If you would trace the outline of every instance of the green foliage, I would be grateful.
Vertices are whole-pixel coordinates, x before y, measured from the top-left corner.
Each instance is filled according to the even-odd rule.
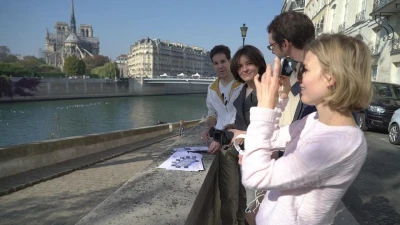
[[[46,65],[42,59],[39,59],[33,56],[25,56],[23,60],[18,60],[14,55],[8,55],[4,61],[5,62],[0,62],[0,74],[8,76],[19,77],[37,77],[39,72],[60,72],[60,70],[50,65]]]
[[[64,64],[64,72],[68,75],[84,75],[86,71],[86,66],[83,60],[79,60],[78,57],[74,56],[70,56],[66,58]]]
[[[20,60],[16,57],[18,56],[13,55],[10,55],[6,56],[4,60],[3,61],[3,62],[8,63],[14,63],[19,61]]]
[[[114,63],[106,63],[105,65],[101,67],[97,67],[91,70],[92,74],[97,74],[102,78],[106,78],[111,79],[118,78],[119,74],[119,70],[118,69],[115,65]]]
[[[3,62],[7,57],[7,56],[11,54],[11,52],[9,48],[7,47],[9,46],[0,46],[0,62]]]
[[[24,96],[34,96],[33,92],[37,90],[37,87],[40,83],[40,79],[34,78],[22,78],[16,81],[12,81],[9,77],[5,76],[0,76],[0,98],[4,96],[11,97],[15,95]]]
[[[77,75],[84,75],[86,71],[86,66],[83,60],[79,60],[78,62],[77,69]]]
[[[85,63],[87,69],[91,71],[93,69],[97,67],[100,67],[109,62],[110,62],[109,58],[105,56],[101,55],[97,55],[93,56],[86,56],[83,60]]]
[[[0,77],[0,99],[3,96],[12,96],[12,83],[8,77],[3,75],[1,76]]]
[[[25,76],[31,76],[32,74],[32,73],[21,65],[17,63],[0,63],[0,73],[1,75],[12,76],[22,77]]]

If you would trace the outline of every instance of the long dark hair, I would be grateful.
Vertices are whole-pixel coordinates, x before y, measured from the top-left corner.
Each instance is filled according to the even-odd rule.
[[[237,81],[244,82],[240,77],[238,73],[239,65],[239,61],[242,56],[244,56],[252,63],[257,67],[259,68],[258,74],[261,75],[265,72],[266,68],[266,63],[264,59],[264,57],[261,51],[257,48],[251,45],[245,45],[241,47],[237,50],[237,51],[232,58],[230,66],[232,74]]]

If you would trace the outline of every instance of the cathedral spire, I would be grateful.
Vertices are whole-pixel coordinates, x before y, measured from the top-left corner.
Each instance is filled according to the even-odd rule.
[[[71,32],[77,33],[76,32],[76,24],[74,12],[74,1],[72,0],[72,10],[70,24],[71,28]]]

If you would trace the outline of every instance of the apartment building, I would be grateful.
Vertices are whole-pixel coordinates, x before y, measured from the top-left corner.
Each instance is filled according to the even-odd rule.
[[[209,52],[204,49],[199,47],[186,45],[179,43],[171,43],[168,41],[162,41],[159,39],[154,39],[146,38],[138,41],[130,47],[130,52],[128,56],[127,63],[128,74],[132,77],[158,77],[163,74],[166,74],[173,77],[183,73],[188,76],[190,76],[197,73],[204,77],[214,76],[213,66],[209,57]]]
[[[323,33],[341,33],[359,38],[365,42],[369,47],[371,51],[372,63],[372,79],[376,81],[395,83],[400,83],[400,42],[399,38],[400,28],[400,0],[305,0],[303,12],[310,17],[315,26],[317,36]],[[293,2],[300,2],[292,0],[285,0],[282,11],[291,10],[289,4],[294,5]]]

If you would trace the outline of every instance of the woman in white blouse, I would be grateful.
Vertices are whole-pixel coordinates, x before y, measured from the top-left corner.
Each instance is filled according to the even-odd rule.
[[[250,189],[267,190],[258,212],[256,220],[258,224],[284,225],[299,224],[309,225],[333,223],[335,209],[345,192],[359,172],[366,157],[367,151],[367,144],[363,133],[356,125],[351,113],[367,107],[371,99],[372,94],[371,83],[371,65],[370,52],[367,46],[359,39],[338,34],[321,36],[306,46],[304,65],[300,65],[303,72],[297,77],[301,83],[301,100],[306,104],[316,106],[317,111],[302,119],[284,127],[279,127],[279,118],[288,100],[287,96],[289,88],[281,86],[279,73],[280,69],[279,59],[275,59],[273,69],[268,64],[266,72],[262,77],[261,82],[258,81],[259,75],[254,78],[256,86],[258,101],[257,107],[253,107],[250,112],[250,124],[247,131],[244,155],[242,161],[242,181],[245,187]],[[272,156],[273,150],[279,148],[285,148],[284,156],[276,160]]]

